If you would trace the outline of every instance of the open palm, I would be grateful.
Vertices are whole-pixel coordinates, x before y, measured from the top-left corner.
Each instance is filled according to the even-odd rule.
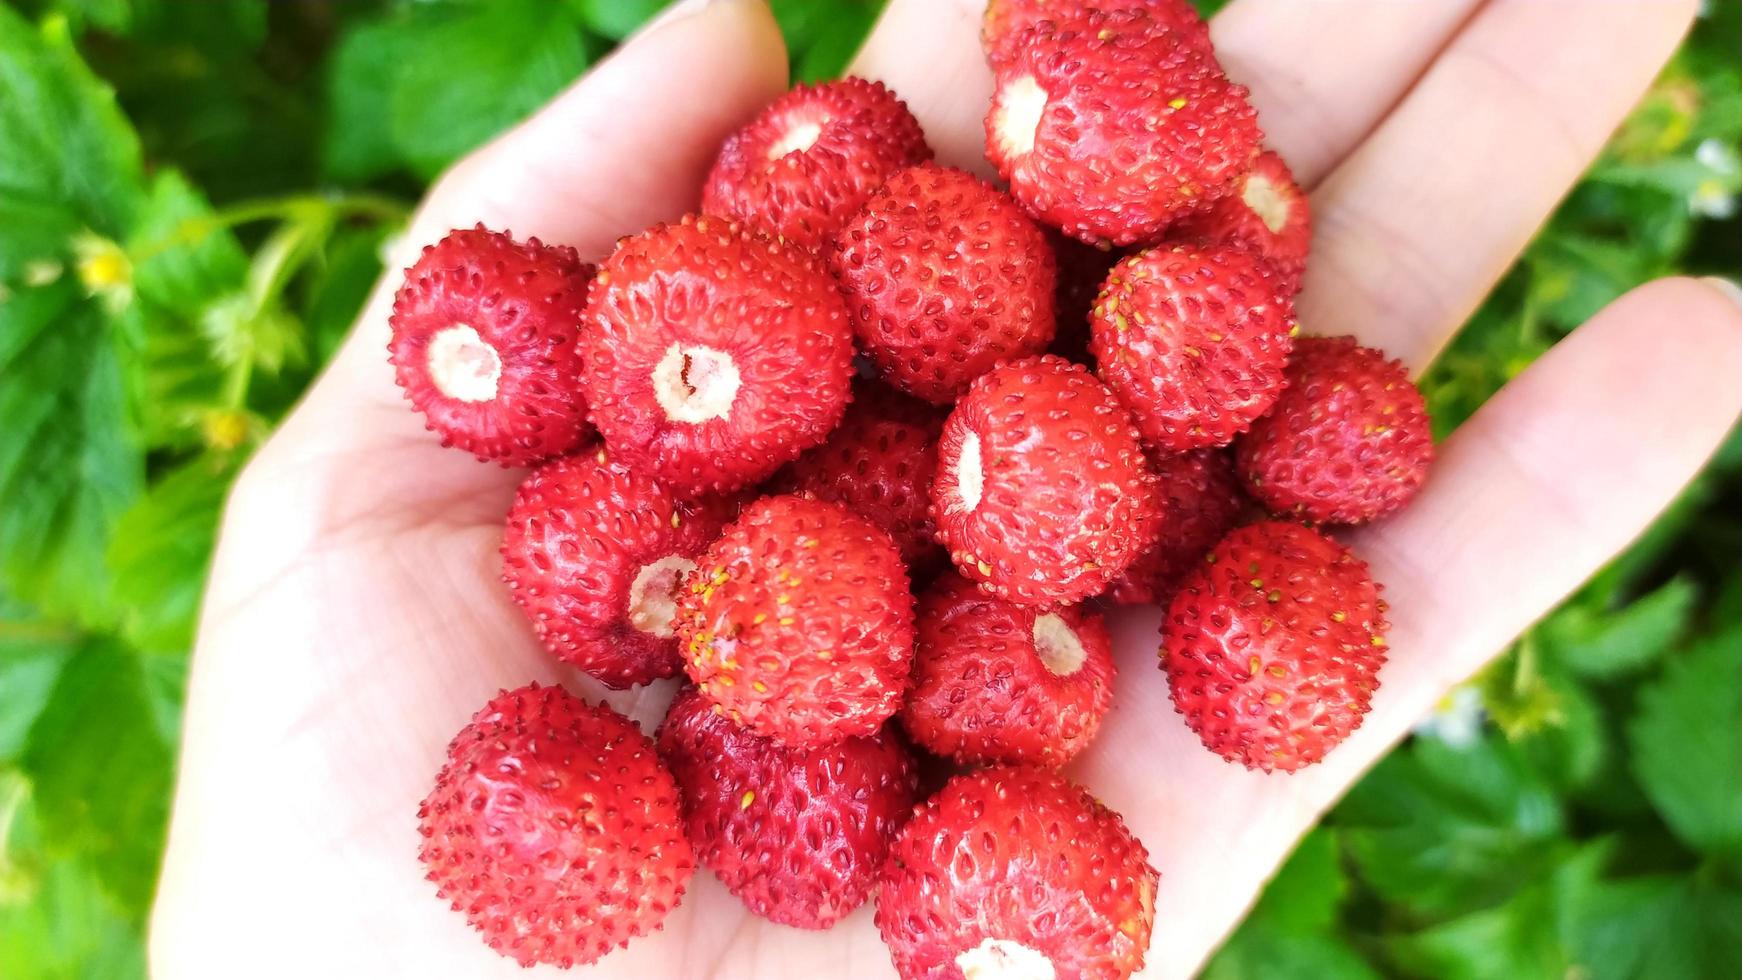
[[[520,475],[439,447],[398,395],[385,354],[390,273],[333,366],[241,478],[227,512],[194,665],[175,818],[152,938],[153,973],[162,979],[213,976],[527,977],[488,949],[421,877],[414,816],[450,737],[497,689],[556,679],[649,725],[660,717],[672,683],[610,695],[545,655],[498,579],[501,523]],[[1629,541],[1695,472],[1742,408],[1742,313],[1711,285],[1671,279],[1626,295],[1516,379],[1445,444],[1428,486],[1402,515],[1349,537],[1388,591],[1392,658],[1366,724],[1322,764],[1293,776],[1252,774],[1205,751],[1173,711],[1155,664],[1157,611],[1128,609],[1113,617],[1121,673],[1111,716],[1071,774],[1126,817],[1162,873],[1147,977],[1183,977],[1199,967],[1315,818],[1442,696]],[[1675,46],[1696,0],[1619,0],[1603,4],[1461,0],[1235,0],[1215,23],[1214,36],[1229,74],[1251,88],[1269,138],[1312,194],[1319,227],[1299,313],[1307,332],[1352,334],[1422,369],[1527,241]],[[779,32],[759,0],[714,0],[649,29],[531,120],[457,166],[430,194],[400,255],[473,221],[572,245],[598,259],[616,238],[693,208],[717,143],[787,85]],[[589,975],[639,979],[893,976],[867,907],[824,934],[759,921],[702,871],[663,930],[603,959]],[[942,161],[983,170],[981,121],[992,84],[977,47],[978,5],[970,0],[895,0],[853,70],[886,81],[915,109]]]

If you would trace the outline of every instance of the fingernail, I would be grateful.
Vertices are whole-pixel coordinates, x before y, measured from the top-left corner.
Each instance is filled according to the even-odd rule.
[[[1710,276],[1702,280],[1731,300],[1738,308],[1742,308],[1742,286],[1735,281],[1724,277]]]

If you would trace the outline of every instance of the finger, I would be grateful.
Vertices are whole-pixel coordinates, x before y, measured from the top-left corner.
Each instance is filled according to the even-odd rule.
[[[1232,79],[1249,87],[1270,145],[1287,159],[1298,180],[1308,187],[1354,147],[1401,97],[1480,0],[1452,0],[1430,3],[1398,3],[1393,0],[1237,0],[1217,15],[1211,30],[1218,54]],[[942,162],[986,172],[983,121],[992,92],[992,79],[977,38],[985,0],[892,0],[851,68],[852,73],[883,81],[910,104]]]
[[[1230,78],[1249,87],[1269,146],[1283,156],[1300,185],[1311,188],[1359,143],[1395,105],[1482,0],[1437,0],[1425,3],[1400,3],[1393,0],[1239,0],[1228,5],[1212,22],[1212,39]]]
[[[1148,977],[1188,976],[1205,959],[1307,828],[1454,685],[1473,673],[1630,541],[1670,502],[1724,437],[1742,409],[1742,306],[1702,282],[1669,279],[1643,287],[1617,301],[1513,381],[1444,444],[1431,478],[1407,510],[1353,537],[1352,546],[1369,563],[1389,602],[1391,658],[1365,724],[1320,764],[1292,775],[1263,775],[1238,768],[1205,751],[1173,711],[1154,662],[1159,614],[1153,610],[1121,612],[1114,624],[1123,684],[1096,746],[1079,765],[1079,775],[1132,823],[1163,873]]]
[[[1668,58],[1693,16],[1696,0],[1620,0],[1594,4],[1568,1],[1496,3],[1483,9],[1372,136],[1314,193],[1315,243],[1300,302],[1301,323],[1310,332],[1353,333],[1419,369],[1429,362],[1516,257]]]

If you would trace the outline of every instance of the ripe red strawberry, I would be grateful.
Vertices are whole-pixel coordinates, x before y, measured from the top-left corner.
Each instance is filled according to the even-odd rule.
[[[1089,351],[1090,339],[1089,317],[1096,299],[1113,267],[1126,254],[1118,250],[1092,246],[1054,231],[1048,234],[1058,266],[1058,281],[1055,295],[1058,329],[1049,351],[1074,362],[1092,367],[1093,361]]]
[[[1148,862],[1148,853],[1116,814],[1079,787],[1048,771],[1016,767],[996,767],[956,777],[918,810],[896,838],[881,880],[875,919],[901,978],[1047,977],[1122,980],[1140,969],[1150,940],[1158,875]]]
[[[1273,511],[1325,523],[1354,524],[1384,516],[1404,506],[1422,486],[1433,456],[1431,424],[1424,400],[1402,364],[1347,337],[1300,339],[1287,369],[1288,386],[1269,411],[1235,444],[1239,470],[1251,493]]]
[[[943,405],[955,401],[972,380],[1000,360],[1042,352],[1054,336],[1056,266],[1044,234],[1007,195],[971,174],[930,163],[897,171],[838,232],[829,255],[861,345],[887,381],[910,394]]]
[[[1205,449],[1167,456],[1155,464],[1163,506],[1162,530],[1155,543],[1132,563],[1109,591],[1116,602],[1132,604],[1168,603],[1182,577],[1200,564],[1208,552],[1253,506],[1242,488],[1230,454],[1223,450]]]
[[[896,169],[932,158],[919,124],[902,101],[880,83],[851,77],[816,85],[799,85],[766,107],[760,115],[724,142],[704,186],[703,211],[739,220],[808,247],[818,247]]]
[[[688,676],[733,720],[764,736],[803,749],[873,732],[898,709],[910,669],[914,643],[913,600],[899,551],[887,533],[835,504],[793,496],[766,497],[748,506],[705,553],[678,600],[677,629]]]
[[[545,246],[535,238],[522,242],[480,226],[452,231],[436,245],[426,246],[394,297],[389,348],[399,386],[443,443],[507,465],[527,465],[574,450],[590,433],[575,337],[594,271],[568,246]]]
[[[1020,36],[1014,55],[996,66],[996,88],[986,124],[988,158],[1009,182],[1011,194],[1038,218],[1085,242],[1124,244],[1156,242],[1171,222],[1226,194],[1258,153],[1263,138],[1244,88],[1229,82],[1198,32],[1174,29],[1145,9],[1091,10],[1058,23],[1046,21]]]
[[[682,667],[671,622],[680,582],[735,509],[735,500],[718,496],[680,502],[651,478],[616,461],[601,447],[537,467],[521,486],[510,510],[502,550],[505,581],[545,646],[560,659],[577,666],[614,689],[675,675]]]
[[[1255,159],[1250,169],[1237,181],[1232,192],[1200,212],[1185,217],[1168,231],[1169,239],[1242,245],[1268,260],[1291,288],[1297,290],[1307,262],[1311,239],[1311,213],[1309,201],[1279,154],[1268,150]]]
[[[982,19],[981,42],[989,63],[995,66],[1009,60],[1020,47],[1022,32],[1034,27],[1044,20],[1067,21],[1090,9],[1143,8],[1157,20],[1175,29],[1201,36],[1206,47],[1209,43],[1208,27],[1187,0],[989,0]]]
[[[1233,246],[1178,246],[1152,248],[1122,261],[1113,269],[1091,317],[1092,348],[1098,374],[1129,408],[1146,442],[1161,454],[1227,444],[1270,407],[1285,383],[1284,371],[1296,326],[1292,295],[1258,256]]]
[[[1377,672],[1386,659],[1384,604],[1365,564],[1339,544],[1302,525],[1273,521],[1238,528],[1215,546],[1207,560],[1183,580],[1162,624],[1162,658],[1176,708],[1211,751],[1253,769],[1291,771],[1318,761],[1359,726],[1378,685]]]
[[[940,442],[938,468],[932,489],[932,512],[940,537],[963,575],[993,594],[1021,604],[1051,606],[1079,601],[1103,590],[1155,537],[1160,516],[1155,481],[1128,415],[1113,396],[1087,369],[1049,354],[1002,364],[976,381],[948,418]]]
[[[852,335],[837,288],[818,261],[795,246],[752,233],[719,218],[687,216],[680,223],[661,225],[622,240],[601,269],[581,337],[593,419],[615,456],[655,477],[681,496],[736,489],[762,480],[807,449],[822,442],[839,421],[847,401],[852,370]]]
[[[907,820],[918,797],[917,767],[899,736],[887,730],[817,748],[790,748],[736,726],[694,688],[688,688],[674,699],[657,735],[658,749],[681,787],[688,836],[700,859],[753,912],[772,921],[802,928],[825,929],[862,904],[875,884],[893,835]]]
[[[450,900],[493,949],[527,967],[537,962],[564,967],[590,963],[633,938],[655,931],[682,897],[694,866],[690,845],[683,836],[677,787],[646,735],[613,710],[581,701],[560,688],[531,685],[497,695],[454,737],[433,789],[420,805],[421,859],[442,898]]]
[[[943,558],[929,511],[929,485],[936,468],[937,441],[944,419],[942,410],[872,384],[860,385],[841,425],[824,445],[814,448],[788,467],[774,483],[774,489],[837,503],[888,532],[898,545],[904,562],[915,575],[929,569]]]
[[[1110,705],[1115,672],[1109,634],[1100,616],[1073,605],[1048,614],[988,596],[958,575],[946,574],[918,600],[918,641],[911,689],[900,716],[904,726],[922,748],[969,765],[1000,763],[1062,766],[1090,743]]]

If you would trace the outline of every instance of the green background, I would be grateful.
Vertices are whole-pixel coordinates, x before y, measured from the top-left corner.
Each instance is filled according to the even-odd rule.
[[[153,0],[0,0],[0,977],[137,976],[167,812],[188,648],[225,480],[264,438],[344,334],[379,267],[378,252],[434,173],[541,102],[661,5],[655,0],[515,0],[369,3]],[[1742,977],[1742,440],[1735,439],[1643,540],[1536,628],[1365,779],[1304,844],[1209,970],[1211,977]],[[1424,384],[1442,435],[1556,340],[1627,287],[1683,270],[1735,275],[1742,264],[1742,224],[1733,215],[1742,176],[1739,0],[1716,0],[1662,78]],[[800,78],[830,77],[846,62],[880,5],[852,0],[774,0]]]

